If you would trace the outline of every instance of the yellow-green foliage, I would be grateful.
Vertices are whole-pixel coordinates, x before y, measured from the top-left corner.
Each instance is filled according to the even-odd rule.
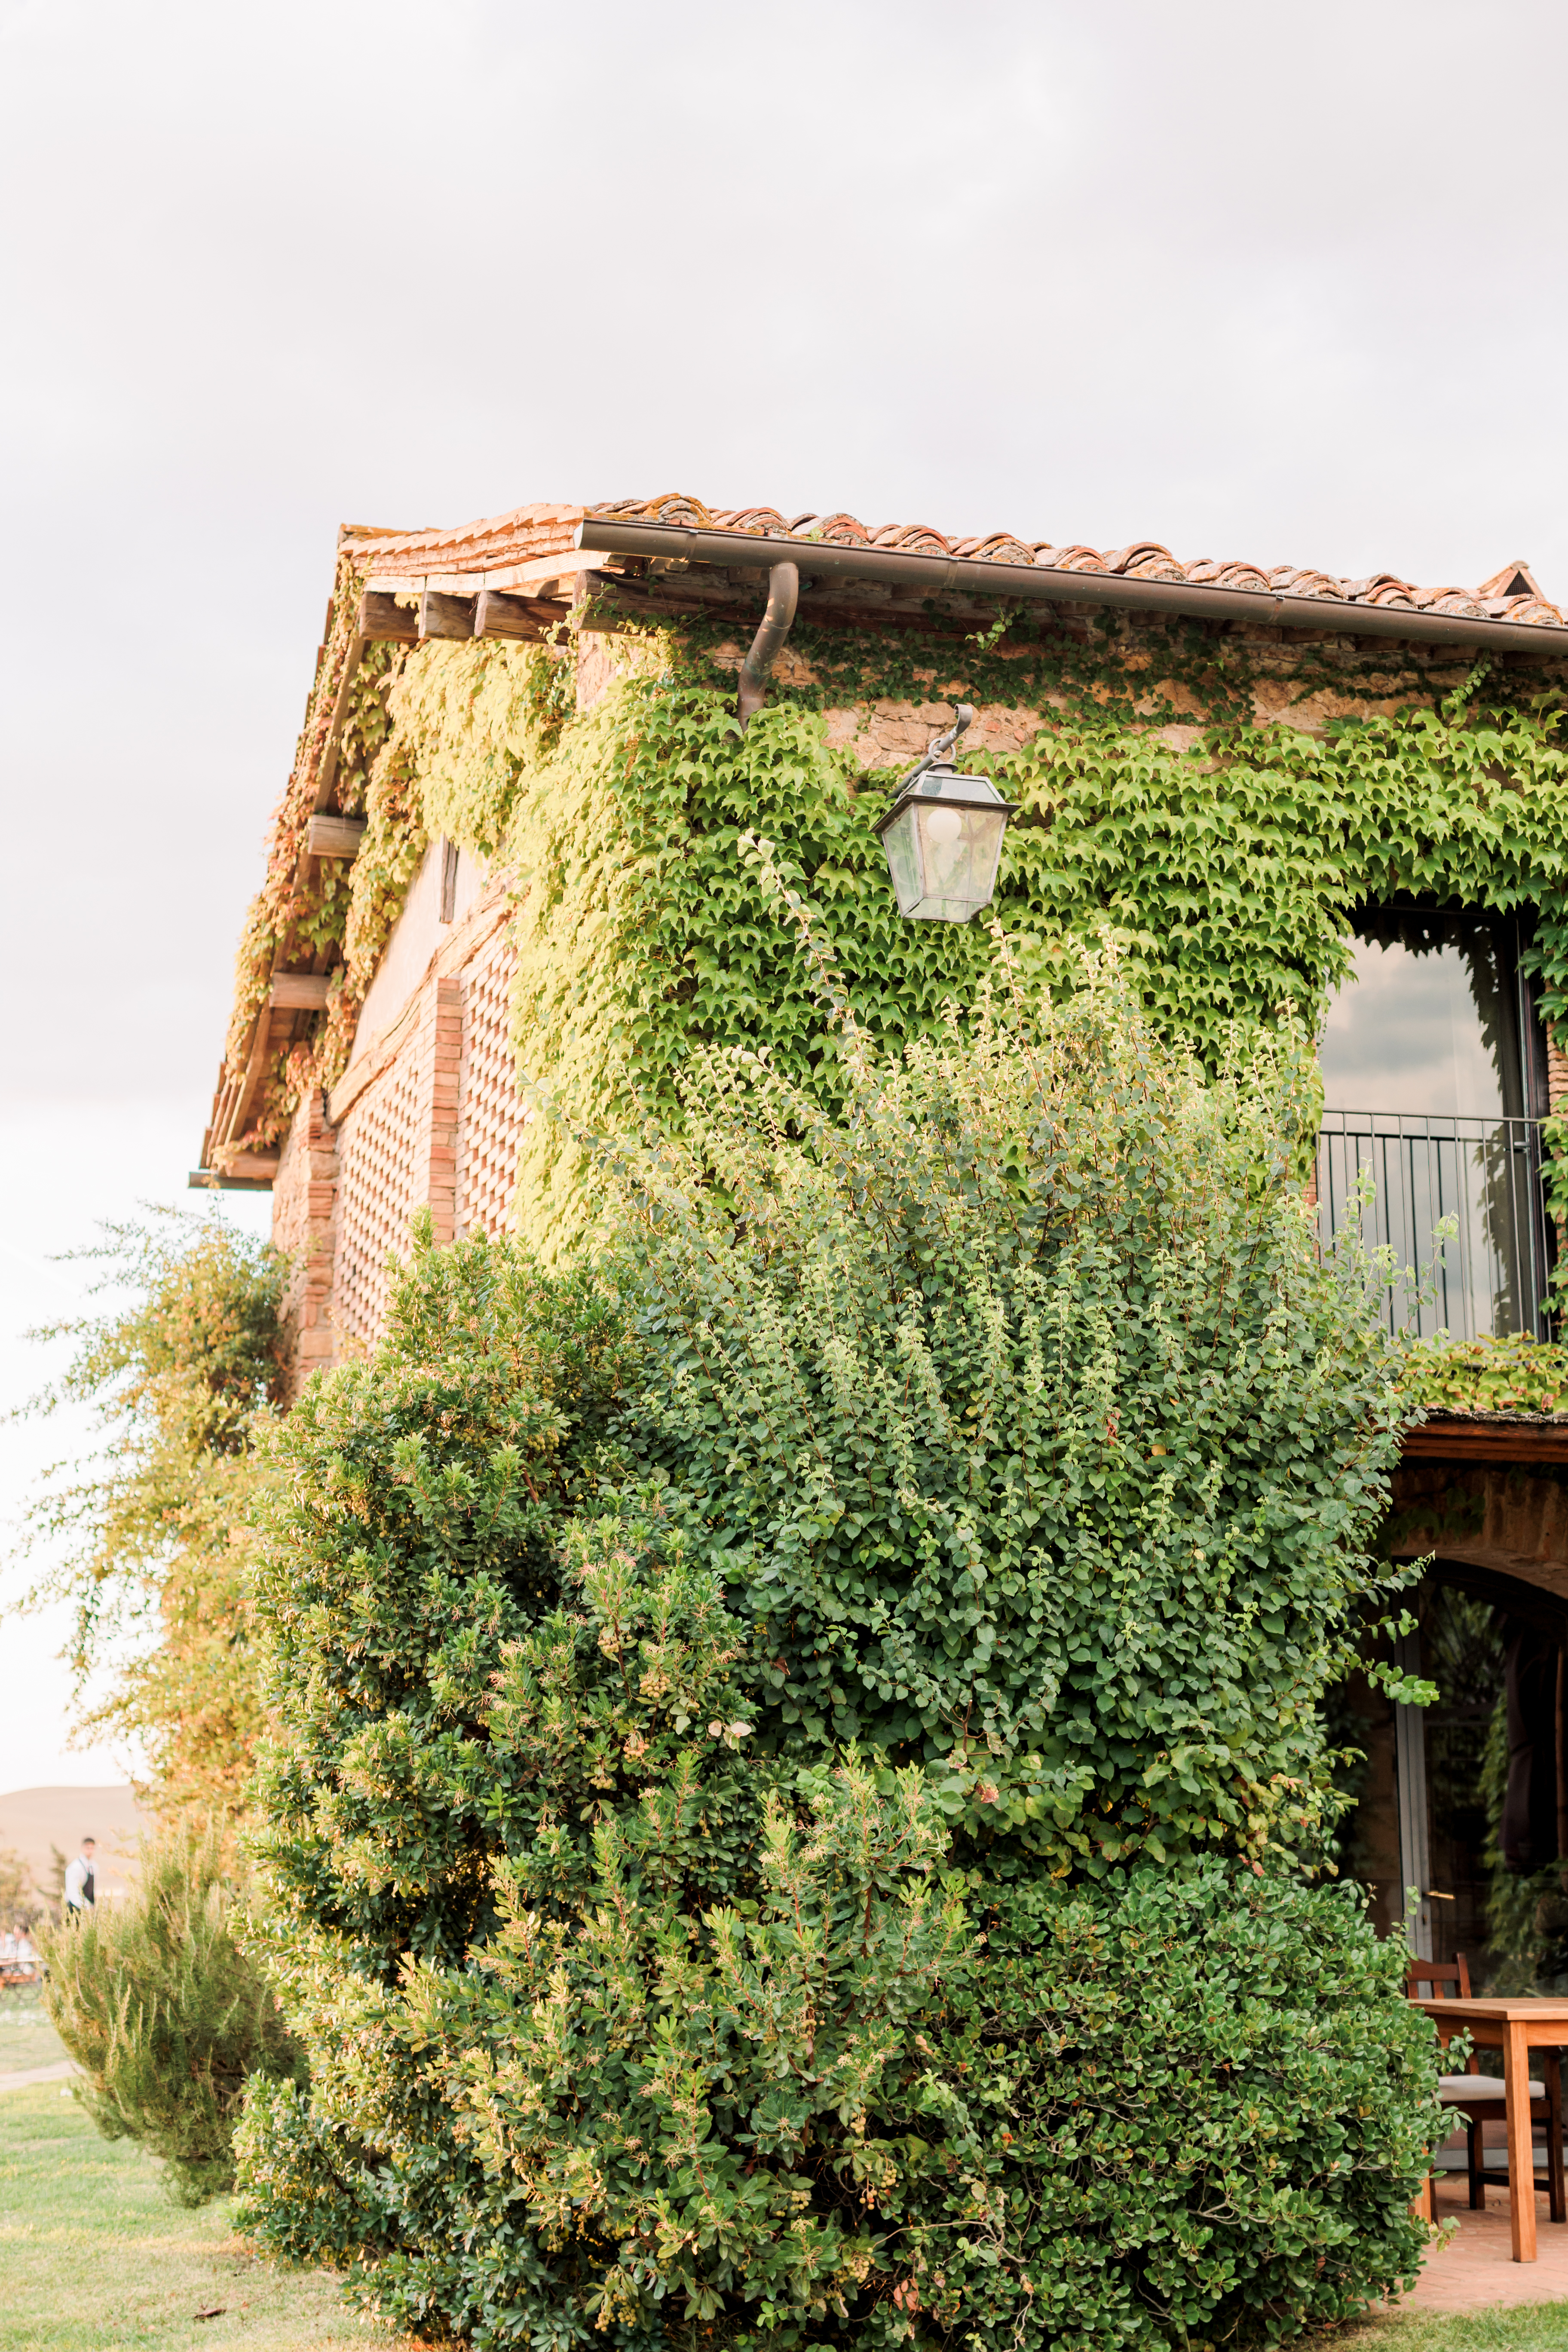
[[[404,666],[386,703],[400,744],[415,751],[426,826],[456,840],[480,860],[490,860],[502,846],[521,774],[547,757],[560,729],[554,709],[558,672],[571,673],[567,655],[525,646],[489,641],[476,646],[449,642],[429,644]]]
[[[1422,1342],[1409,1347],[1402,1384],[1405,1392],[1426,1407],[1443,1412],[1530,1414],[1568,1414],[1568,1347],[1538,1341],[1522,1333],[1501,1339],[1484,1337],[1467,1342]]]
[[[320,655],[289,781],[276,812],[264,885],[248,908],[237,959],[236,995],[226,1047],[226,1076],[237,1078],[248,1057],[254,1020],[267,999],[269,976],[279,950],[311,950],[341,937],[348,908],[350,880],[342,861],[317,860],[307,882],[300,856],[314,799],[317,769],[327,744],[341,685],[356,634],[361,577],[346,559],[339,567],[326,641]],[[376,694],[376,680],[388,667],[389,648],[372,646],[362,662],[348,717]],[[267,1140],[277,1133],[280,1070],[271,1074],[261,1133]],[[355,807],[351,782],[340,776],[337,804],[345,811]]]
[[[1535,911],[1534,959],[1549,1018],[1568,1011],[1568,763],[1556,691],[1512,701],[1513,680],[1405,653],[1302,647],[1291,689],[1312,726],[1256,723],[1257,654],[1192,625],[1137,631],[1110,619],[1085,642],[1025,622],[961,643],[824,630],[801,621],[792,642],[807,664],[741,736],[733,719],[735,646],[711,624],[592,640],[615,672],[585,712],[575,711],[575,647],[435,642],[390,657],[377,687],[384,735],[356,759],[372,829],[353,873],[341,1005],[328,1019],[315,1076],[336,1075],[357,1003],[427,837],[442,832],[510,874],[518,893],[515,1038],[520,1070],[568,1116],[530,1125],[520,1171],[520,1227],[538,1247],[558,1249],[589,1213],[573,1126],[608,1129],[643,1114],[679,1124],[676,1069],[700,1042],[763,1048],[827,1105],[840,1099],[837,1048],[795,954],[787,926],[742,851],[747,831],[771,837],[838,955],[860,1017],[879,1043],[932,1029],[945,998],[971,999],[986,960],[980,934],[899,919],[874,828],[894,774],[862,772],[828,714],[972,702],[1013,712],[1014,752],[968,755],[1020,804],[1005,852],[996,903],[1026,980],[1059,992],[1104,934],[1155,1023],[1217,1066],[1231,1025],[1271,1021],[1287,1000],[1310,1021],[1344,970],[1353,908],[1402,891],[1448,903]],[[272,1126],[310,1073],[299,1061],[274,1087]],[[1382,714],[1322,720],[1331,696]]]
[[[106,1225],[100,1242],[73,1255],[97,1263],[96,1290],[115,1295],[113,1310],[51,1327],[35,1336],[77,1343],[67,1373],[24,1409],[46,1414],[64,1403],[91,1407],[106,1444],[62,1466],[33,1503],[28,1537],[53,1557],[37,1595],[68,1600],[75,1610],[74,1663],[81,1677],[113,1662],[111,1679],[84,1728],[140,1746],[148,1764],[142,1790],[158,1813],[219,1820],[238,1811],[263,1717],[244,1574],[243,1526],[258,1472],[251,1444],[257,1413],[279,1394],[285,1360],[279,1316],[287,1261],[217,1217],[163,1212],[154,1224]],[[159,1642],[129,1656],[111,1636],[157,1626]]]

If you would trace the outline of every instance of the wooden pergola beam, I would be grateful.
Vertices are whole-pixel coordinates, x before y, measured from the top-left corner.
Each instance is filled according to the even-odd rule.
[[[564,617],[564,607],[500,591],[486,589],[477,597],[472,635],[477,638],[491,638],[529,642],[542,642],[546,631]]]
[[[398,604],[391,593],[367,589],[362,595],[358,621],[358,635],[366,641],[387,642],[413,645],[419,641],[419,616],[415,611]]]
[[[206,1167],[189,1171],[187,1189],[261,1191],[272,1189],[280,1161],[280,1154],[243,1153],[235,1156],[225,1171]]]

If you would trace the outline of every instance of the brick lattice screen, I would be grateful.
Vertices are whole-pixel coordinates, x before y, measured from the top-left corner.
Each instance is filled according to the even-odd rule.
[[[386,1286],[385,1263],[389,1254],[406,1252],[408,1216],[425,1195],[416,1178],[416,1145],[422,1120],[424,1072],[413,1058],[398,1060],[356,1106],[342,1136],[338,1234],[334,1291],[334,1318],[340,1330],[369,1342],[379,1326]]]
[[[479,1227],[492,1236],[512,1229],[518,1155],[522,1131],[531,1114],[519,1097],[510,1036],[510,990],[516,958],[504,931],[491,940],[465,973],[457,1190],[457,1227],[459,1234]]]

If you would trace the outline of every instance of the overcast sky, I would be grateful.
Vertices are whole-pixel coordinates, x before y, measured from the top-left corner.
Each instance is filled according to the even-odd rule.
[[[532,500],[691,492],[711,505],[759,503],[1113,547],[1151,536],[1178,551],[1468,585],[1523,556],[1549,595],[1568,598],[1560,441],[1563,404],[1562,93],[1568,77],[1568,11],[1526,0],[1366,0],[1260,9],[1254,0],[733,5],[269,0],[267,8],[0,0],[0,173],[5,184],[3,748],[9,879],[4,977],[4,1340],[69,1279],[41,1263],[94,1216],[177,1193],[197,1152],[226,1014],[233,950],[309,689],[339,523],[449,524]],[[111,1759],[58,1755],[59,1692],[39,1629],[0,1628],[0,1782],[111,1777]]]

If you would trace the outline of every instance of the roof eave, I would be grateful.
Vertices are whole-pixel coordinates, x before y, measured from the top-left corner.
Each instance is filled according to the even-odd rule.
[[[766,536],[587,516],[575,527],[574,547],[599,554],[721,566],[765,568],[787,560],[798,563],[804,577],[860,581],[919,590],[934,596],[959,593],[1026,603],[1089,604],[1248,625],[1449,644],[1568,658],[1568,627],[1428,612],[1405,605],[1378,605],[1096,572],[828,543],[786,535]]]

